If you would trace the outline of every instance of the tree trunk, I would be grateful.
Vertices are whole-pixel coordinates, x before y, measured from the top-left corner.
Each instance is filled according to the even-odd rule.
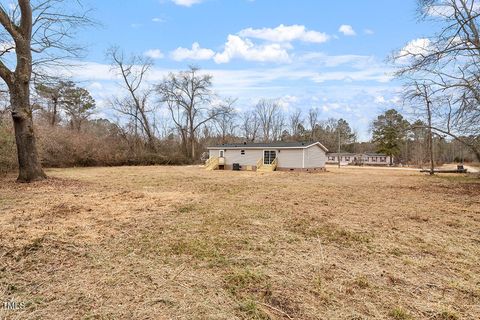
[[[429,147],[430,165],[430,175],[434,175],[434,162],[433,143],[432,123],[432,118],[430,105],[430,101],[428,99],[426,105],[427,105],[428,125],[429,126],[428,131],[428,143]]]
[[[51,125],[52,127],[55,126],[57,114],[57,110],[58,100],[59,99],[55,98],[53,100],[53,110],[52,114],[53,113],[51,121]]]
[[[189,126],[189,133],[190,151],[190,158],[192,162],[195,161],[196,154],[195,145],[195,136],[194,119],[192,115],[190,115]]]
[[[145,132],[147,136],[147,140],[148,140],[147,144],[149,151],[154,152],[156,152],[156,148],[154,136],[151,130],[148,120],[143,112],[141,112],[145,127]]]
[[[189,156],[188,144],[186,131],[182,128],[179,128],[179,131],[181,135],[181,143],[184,155],[188,160]]]
[[[194,161],[195,161],[196,157],[195,141],[195,137],[194,136],[190,138],[191,142],[190,140],[191,146],[191,160]]]
[[[18,182],[31,182],[45,179],[46,177],[40,163],[36,146],[36,140],[34,132],[32,113],[30,104],[29,87],[28,82],[24,83],[15,83],[10,89],[10,97],[12,109],[12,116],[14,127],[18,158],[19,170]]]

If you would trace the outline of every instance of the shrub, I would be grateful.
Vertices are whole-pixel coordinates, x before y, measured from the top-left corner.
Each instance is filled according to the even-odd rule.
[[[11,127],[11,122],[6,119],[6,115],[2,117],[0,114],[0,174],[4,174],[11,171],[15,170],[17,166],[15,140],[12,125]]]

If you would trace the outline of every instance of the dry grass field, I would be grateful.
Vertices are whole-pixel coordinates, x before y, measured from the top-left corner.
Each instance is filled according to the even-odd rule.
[[[313,174],[299,173],[207,172],[197,167],[121,167],[117,168],[85,168],[48,170],[49,180],[28,185],[14,183],[14,176],[0,178],[0,302],[10,301],[25,302],[25,307],[14,311],[0,310],[0,319],[371,319],[480,319],[480,179],[472,177],[447,175],[431,177],[412,171],[365,169],[330,169],[327,173]]]

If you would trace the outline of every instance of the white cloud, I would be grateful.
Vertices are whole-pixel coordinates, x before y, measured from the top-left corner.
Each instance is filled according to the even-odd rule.
[[[165,19],[158,17],[154,17],[153,19],[152,17],[152,22],[158,23],[165,22]]]
[[[99,82],[92,82],[89,86],[90,89],[97,90],[101,90],[103,89],[103,85]]]
[[[287,112],[289,111],[289,109],[299,101],[299,98],[297,96],[291,95],[286,95],[282,97],[278,99],[277,98],[277,102],[282,109]]]
[[[354,36],[357,34],[351,25],[348,25],[344,24],[340,26],[338,30],[340,32],[344,35],[347,36]]]
[[[309,52],[299,56],[299,61],[306,62],[311,64],[314,63],[326,67],[336,67],[342,65],[347,65],[357,69],[362,68],[371,67],[375,63],[375,59],[371,56],[359,55],[328,55],[324,53],[320,52]]]
[[[80,63],[76,61],[67,61],[70,66],[68,70],[64,69],[54,70],[58,73],[55,75],[62,77],[74,77],[81,81],[90,81],[95,82],[107,80],[111,80],[115,78],[111,72],[111,68],[108,64],[104,64],[95,62],[84,62]]]
[[[382,96],[376,96],[374,100],[375,104],[376,103],[382,104],[387,102],[386,101],[384,97]]]
[[[373,35],[374,33],[375,32],[371,29],[364,29],[364,33],[367,35]]]
[[[426,14],[436,18],[447,19],[451,18],[455,15],[455,11],[454,7],[450,1],[439,1],[434,5],[430,5],[426,7]],[[471,1],[468,5],[469,10],[473,11],[472,12],[473,17],[478,14],[480,10],[480,3],[475,1]],[[458,5],[462,5],[459,2]]]
[[[337,70],[327,71],[311,63],[304,63],[293,60],[290,64],[239,69],[220,68],[204,69],[200,72],[213,75],[213,90],[221,96],[239,97],[236,107],[242,110],[247,110],[253,106],[259,98],[278,99],[285,110],[301,109],[305,114],[312,105],[321,109],[323,118],[334,117],[338,118],[343,117],[358,129],[362,139],[369,139],[368,129],[370,121],[385,107],[385,103],[393,102],[396,95],[401,95],[401,87],[397,87],[392,83],[384,83],[388,78],[388,67],[379,62],[368,64],[365,68],[358,70]],[[120,96],[124,94],[123,89],[118,85],[121,81],[118,74],[112,71],[110,65],[91,62],[80,63],[76,62],[70,62],[77,67],[71,68],[69,74],[74,79],[86,84],[96,100],[101,111],[112,114],[108,101],[114,96]],[[145,79],[146,85],[159,83],[169,72],[178,72],[178,69],[153,67]],[[347,80],[353,81],[339,85],[338,81]],[[382,103],[380,96],[387,102]],[[323,82],[321,86],[317,84]],[[319,74],[321,70],[325,71]]]
[[[214,60],[217,63],[227,63],[234,58],[238,58],[250,61],[254,61],[265,62],[269,61],[274,62],[287,62],[291,60],[288,53],[284,46],[275,43],[262,45],[256,45],[251,41],[247,39],[243,39],[236,35],[229,35],[227,42],[225,45],[224,51],[215,55]]]
[[[426,13],[431,16],[438,17],[450,17],[453,13],[454,15],[454,9],[451,5],[447,4],[443,4],[445,5],[436,5],[428,6],[428,9]]]
[[[205,0],[173,0],[171,1],[177,5],[188,7],[189,7],[195,4],[198,4],[204,1]]]
[[[415,39],[411,41],[404,47],[402,51],[405,53],[412,54],[412,55],[423,54],[427,53],[430,45],[430,40],[426,38],[418,38],[420,39]]]
[[[227,39],[223,51],[215,53],[212,49],[201,48],[198,43],[194,43],[191,49],[180,47],[171,52],[170,57],[177,61],[189,59],[196,60],[207,60],[213,58],[216,63],[227,63],[234,59],[242,59],[247,61],[268,62],[291,62],[288,50],[294,47],[289,43],[295,40],[316,43],[321,43],[328,40],[330,36],[320,32],[307,30],[304,26],[298,25],[286,26],[282,24],[275,28],[267,28],[257,29],[249,28],[241,30],[238,34],[234,35],[230,34]],[[251,38],[265,40],[266,42],[258,44],[252,41]]]
[[[190,60],[206,60],[210,59],[216,54],[212,49],[201,48],[200,43],[194,42],[191,49],[180,47],[176,49],[170,53],[171,58],[177,61],[181,61],[189,59]]]
[[[232,70],[228,69],[210,69],[202,70],[202,72],[213,75],[213,83],[223,92],[228,92],[228,94],[238,94],[242,89],[243,92],[261,90],[261,85],[267,85],[271,88],[278,87],[282,95],[289,94],[284,90],[301,83],[301,88],[307,88],[304,86],[313,85],[317,89],[316,83],[332,81],[352,81],[359,82],[372,81],[378,83],[387,83],[391,78],[391,70],[383,64],[373,62],[364,68],[357,70],[352,70],[348,69],[340,71],[334,70],[330,71],[318,72],[322,69],[310,64],[303,64],[292,61],[292,63],[284,65],[278,65],[274,67],[239,69]],[[81,81],[96,82],[109,81],[118,79],[118,75],[111,71],[111,65],[92,62],[82,63],[74,62],[70,62],[73,66],[65,76],[72,76]],[[150,73],[148,74],[147,81],[159,81],[170,72],[177,72],[177,69],[165,68],[152,68]],[[343,87],[335,84],[336,88],[343,92]],[[385,95],[376,93],[375,96]],[[362,85],[362,88],[367,88]]]
[[[144,52],[144,55],[153,59],[160,59],[164,57],[164,54],[160,51],[162,50],[156,49],[151,49]]]
[[[326,34],[322,32],[307,30],[305,26],[301,25],[295,25],[287,26],[282,24],[275,28],[265,28],[257,29],[249,28],[241,30],[238,34],[242,37],[248,37],[253,38],[260,39],[272,42],[289,42],[297,40],[314,43],[322,43],[328,41],[330,37]]]
[[[426,38],[419,38],[411,41],[401,50],[400,50],[396,56],[396,61],[399,63],[407,63],[410,59],[414,59],[417,56],[421,56],[425,55],[429,53],[429,48],[431,44],[430,40]]]
[[[329,72],[319,73],[311,79],[315,82],[321,83],[329,81],[342,81],[350,83],[356,81],[371,81],[383,83],[389,82],[393,77],[391,73],[387,69],[383,67],[372,67],[361,70],[351,71],[335,71]]]

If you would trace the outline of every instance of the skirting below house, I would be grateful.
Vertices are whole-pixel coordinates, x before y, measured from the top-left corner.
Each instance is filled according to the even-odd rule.
[[[301,172],[326,172],[326,168],[325,167],[307,168],[291,168],[277,167],[276,170],[278,171],[282,171]]]
[[[277,166],[276,171],[280,171],[301,172],[326,172],[326,168],[325,167],[307,168],[292,168],[278,167]],[[256,171],[256,166],[247,165],[243,165],[240,167],[240,171]],[[231,165],[224,165],[222,170],[233,170],[233,166]]]
[[[256,171],[256,166],[248,165],[241,165],[240,167],[240,171]],[[233,170],[233,166],[231,165],[225,165],[224,168],[224,170]]]

